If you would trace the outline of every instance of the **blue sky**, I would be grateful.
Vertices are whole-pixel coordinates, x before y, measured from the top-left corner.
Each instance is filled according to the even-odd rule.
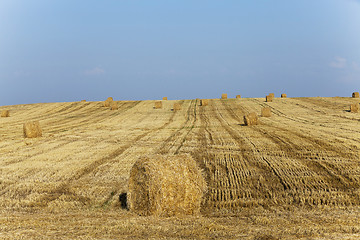
[[[240,93],[243,97],[263,97],[271,91],[278,95],[284,92],[290,96],[350,96],[353,91],[360,91],[360,0],[303,0],[299,1],[279,0],[261,0],[249,1],[231,0],[218,1],[207,0],[187,1],[109,0],[105,1],[91,0],[84,1],[64,0],[0,0],[0,105],[43,102],[61,102],[85,99],[92,101],[103,100],[110,96],[117,100],[161,99],[164,95],[171,99],[218,98],[223,93],[227,93],[231,98]]]

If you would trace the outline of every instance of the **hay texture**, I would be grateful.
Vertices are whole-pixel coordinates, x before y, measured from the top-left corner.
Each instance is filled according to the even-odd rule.
[[[113,102],[113,98],[112,97],[108,97],[105,101],[104,103],[104,107],[110,107],[111,102]]]
[[[118,105],[117,102],[113,101],[110,103],[110,110],[117,110],[118,109]]]
[[[221,95],[221,99],[227,99],[227,94],[225,93]]]
[[[208,99],[201,99],[200,102],[200,106],[207,106],[208,104]]]
[[[168,100],[168,98],[167,97],[163,97],[162,100]]]
[[[270,95],[272,98],[276,98],[275,97],[274,93],[269,93],[269,97]]]
[[[271,108],[269,107],[266,107],[262,108],[261,112],[261,116],[264,117],[271,117]]]
[[[359,92],[353,92],[352,95],[353,98],[359,98],[360,97]]]
[[[272,95],[268,95],[267,97],[266,95],[266,102],[272,102],[273,100],[273,96]]]
[[[1,113],[1,117],[10,117],[10,113],[9,110],[3,110]]]
[[[177,215],[190,215],[199,213],[201,205],[206,189],[206,183],[200,170],[190,155],[179,155],[171,156],[154,155],[150,156],[145,156],[138,159],[133,166],[130,173],[127,198],[127,202],[130,210],[140,215],[145,216],[153,215],[167,217]]]
[[[251,113],[244,116],[244,122],[246,126],[258,125],[259,123],[258,117],[256,113],[254,112]]]
[[[35,122],[27,122],[23,125],[23,129],[24,137],[27,138],[32,138],[41,137],[42,135],[42,130],[38,121],[33,121]]]
[[[174,103],[173,108],[174,111],[177,111],[181,110],[181,104],[177,103]]]
[[[236,98],[239,99],[241,98],[241,95],[236,95]]]
[[[81,102],[86,102],[86,100],[81,100]]]
[[[282,95],[281,93],[281,98],[287,98],[287,94],[283,93]]]
[[[358,113],[359,111],[359,104],[351,104],[350,107],[350,112],[354,113]]]
[[[162,107],[162,102],[160,101],[156,101],[154,105],[154,108],[157,109],[161,109]]]

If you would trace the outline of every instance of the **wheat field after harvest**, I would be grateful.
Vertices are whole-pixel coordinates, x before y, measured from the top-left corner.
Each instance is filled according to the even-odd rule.
[[[342,97],[276,98],[267,103],[265,98],[231,98],[202,100],[161,100],[162,108],[155,108],[155,101],[114,101],[118,108],[114,110],[104,106],[104,102],[73,102],[49,103],[2,106],[1,110],[9,110],[9,117],[1,117],[0,208],[0,237],[4,239],[24,238],[43,239],[86,238],[112,239],[116,238],[129,239],[163,238],[170,239],[190,238],[209,239],[291,239],[295,238],[314,239],[356,239],[360,237],[359,213],[360,193],[360,114],[350,112],[350,104],[360,104],[360,98]],[[136,192],[142,195],[142,211],[151,208],[152,201],[158,201],[156,207],[166,209],[161,212],[154,210],[141,215],[131,209],[126,199],[129,192],[129,181],[131,169],[140,157],[155,158],[159,155],[172,161],[178,156],[187,156],[194,161],[206,183],[206,189],[201,196],[199,211],[190,215],[181,214],[181,208],[168,212],[162,202],[177,206],[190,197],[185,195],[187,187],[180,184],[197,184],[187,180],[192,174],[183,175],[164,189],[153,189],[149,184],[157,178],[165,178],[163,185],[175,177],[156,162],[150,169],[154,175],[139,171],[137,181],[144,186]],[[38,120],[42,133],[40,137],[24,138],[23,123]],[[254,111],[259,119],[258,125],[246,126],[244,116]],[[261,110],[270,107],[270,116],[262,117]],[[160,193],[160,200],[150,197]],[[132,206],[136,211],[136,200]]]

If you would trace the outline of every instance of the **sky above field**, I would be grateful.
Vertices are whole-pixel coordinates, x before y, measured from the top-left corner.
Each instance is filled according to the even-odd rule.
[[[289,97],[314,96],[351,96],[352,91],[360,91],[360,1],[354,0],[259,0],[251,1],[229,0],[220,1],[206,0],[189,1],[161,0],[150,1],[146,0],[127,1],[115,0],[100,1],[96,0],[77,1],[71,0],[0,0],[0,105],[43,102],[62,102],[83,100],[98,101],[111,96],[116,100],[132,100],[159,99],[166,95],[170,99],[219,98],[222,92],[233,98],[239,93],[243,97],[262,97],[273,91],[276,95],[287,93]]]

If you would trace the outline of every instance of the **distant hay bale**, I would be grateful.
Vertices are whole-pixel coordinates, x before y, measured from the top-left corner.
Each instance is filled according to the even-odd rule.
[[[168,100],[168,98],[167,97],[163,97],[162,100]]]
[[[241,95],[236,95],[237,100],[238,99],[241,98]]]
[[[10,117],[10,111],[8,110],[3,110],[1,113],[1,117]]]
[[[42,131],[40,125],[38,121],[34,121],[32,122],[28,122],[24,123],[23,128],[24,137],[27,138],[32,138],[41,137],[42,135]]]
[[[257,114],[254,112],[251,113],[244,116],[244,122],[246,126],[257,125],[259,123]]]
[[[287,98],[287,94],[283,94],[285,93],[281,94],[281,98]]]
[[[86,102],[86,100],[81,100],[81,102]]]
[[[113,98],[112,97],[108,97],[105,101],[104,103],[104,107],[110,107],[111,102],[113,102]]]
[[[352,95],[353,98],[359,98],[360,97],[359,92],[353,92]]]
[[[201,204],[206,190],[206,183],[200,170],[190,155],[184,155],[166,156],[159,155],[145,156],[138,159],[133,166],[130,172],[128,187],[127,202],[130,210],[140,215],[145,216],[153,215],[158,216],[190,215],[199,213]]]
[[[354,113],[358,113],[359,111],[359,104],[351,104],[350,108],[350,112]]]
[[[266,95],[266,102],[272,102],[273,100],[273,96],[272,95],[268,95],[267,97]]]
[[[227,99],[227,94],[225,92],[223,95],[222,93],[221,99]]]
[[[200,106],[207,106],[208,104],[208,99],[201,99],[200,102]]]
[[[156,101],[154,105],[154,108],[157,109],[161,109],[162,107],[162,102],[160,101]]]
[[[276,98],[275,97],[274,93],[269,93],[269,97],[270,95],[272,98]]]
[[[181,110],[181,104],[177,103],[174,103],[173,108],[174,111],[177,111]]]
[[[110,103],[110,110],[117,110],[118,109],[118,105],[117,102],[113,101]]]
[[[262,108],[261,112],[261,116],[264,117],[271,117],[271,108],[269,107],[266,107]]]

